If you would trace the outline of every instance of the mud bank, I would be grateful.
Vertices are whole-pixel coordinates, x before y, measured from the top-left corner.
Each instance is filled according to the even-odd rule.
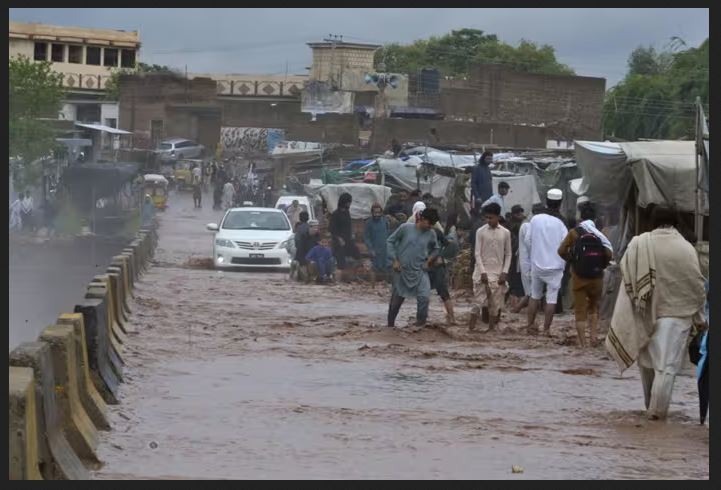
[[[708,478],[708,427],[697,426],[698,404],[694,378],[678,377],[669,421],[662,423],[644,420],[641,383],[633,367],[621,377],[602,349],[579,352],[573,344],[570,316],[557,317],[551,338],[529,337],[520,331],[522,316],[506,314],[497,333],[471,333],[461,327],[445,328],[440,299],[431,299],[431,326],[420,331],[408,326],[395,331],[384,328],[389,291],[385,285],[374,290],[359,285],[299,286],[281,273],[221,272],[204,269],[202,259],[210,256],[212,235],[205,231],[205,223],[219,221],[219,213],[208,209],[194,210],[190,195],[175,195],[162,219],[155,265],[137,286],[132,318],[136,330],[127,353],[127,382],[121,389],[122,404],[111,409],[115,430],[103,435],[99,453],[105,464],[95,478],[516,478],[521,479]],[[402,308],[398,325],[406,325],[416,307],[409,303]],[[467,319],[469,305],[461,299],[458,318]],[[512,465],[522,466],[523,473],[512,473]]]

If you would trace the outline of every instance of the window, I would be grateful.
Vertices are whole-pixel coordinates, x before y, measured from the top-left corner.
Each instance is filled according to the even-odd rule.
[[[136,56],[135,50],[123,49],[121,53],[121,66],[124,68],[135,68]]]
[[[94,47],[90,46],[86,48],[86,64],[91,65],[101,65],[101,47]]]
[[[54,62],[63,62],[65,61],[64,57],[65,45],[61,44],[52,43],[51,48],[51,60]]]
[[[83,47],[76,45],[68,45],[68,62],[71,63],[79,64],[83,63]]]
[[[118,49],[114,48],[104,48],[104,66],[109,67],[118,67]]]
[[[39,61],[43,61],[47,60],[48,48],[48,44],[44,42],[35,42],[34,47],[34,60]]]
[[[116,128],[117,130],[117,119],[115,118],[106,118],[105,121],[105,125],[109,127]]]
[[[237,211],[227,214],[221,226],[223,229],[238,230],[290,230],[288,221],[282,213],[271,211]]]

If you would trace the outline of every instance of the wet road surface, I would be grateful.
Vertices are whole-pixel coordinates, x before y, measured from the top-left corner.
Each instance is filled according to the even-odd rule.
[[[552,338],[529,337],[518,331],[524,320],[518,315],[505,315],[500,333],[469,333],[464,327],[444,328],[440,299],[432,297],[431,327],[416,332],[411,326],[393,332],[384,327],[389,292],[385,286],[372,291],[363,285],[305,286],[289,281],[283,272],[220,272],[192,267],[196,259],[210,257],[212,234],[204,230],[206,222],[218,222],[221,214],[210,209],[194,210],[190,194],[173,196],[169,210],[162,216],[156,263],[138,284],[131,319],[137,330],[126,353],[127,383],[121,386],[122,404],[111,408],[114,431],[101,434],[100,456],[106,465],[94,475],[99,479],[168,478],[250,478],[295,479],[299,478],[592,479],[708,479],[709,428],[698,426],[698,404],[694,378],[686,376],[677,377],[669,421],[651,423],[644,418],[641,383],[634,367],[621,376],[602,349],[580,352],[566,339],[572,336],[569,315],[555,319]],[[470,307],[464,296],[457,298],[459,318],[466,321]],[[399,326],[415,312],[411,301],[402,308]],[[522,466],[524,473],[512,474],[512,465]]]

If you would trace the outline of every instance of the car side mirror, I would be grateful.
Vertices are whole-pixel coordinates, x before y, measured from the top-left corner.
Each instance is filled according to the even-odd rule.
[[[207,224],[207,230],[210,231],[219,231],[219,227],[218,224],[214,223],[211,223]]]

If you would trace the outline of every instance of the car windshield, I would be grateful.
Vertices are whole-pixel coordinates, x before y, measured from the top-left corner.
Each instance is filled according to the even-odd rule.
[[[172,144],[168,143],[161,143],[160,145],[160,149],[165,150],[173,149],[172,148]]]
[[[266,211],[235,211],[229,213],[224,220],[222,225],[222,229],[239,230],[290,230],[288,221],[281,213]]]

